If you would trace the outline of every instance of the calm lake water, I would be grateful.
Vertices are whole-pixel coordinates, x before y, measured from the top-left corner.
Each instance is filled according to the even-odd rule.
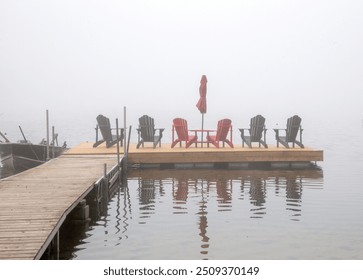
[[[304,121],[304,144],[324,150],[324,162],[319,162],[316,169],[275,170],[131,170],[124,185],[116,187],[110,198],[103,201],[99,204],[91,204],[91,213],[92,221],[87,225],[78,225],[66,228],[61,232],[62,252],[61,259],[182,259],[186,260],[213,259],[363,259],[363,147],[363,132],[362,119],[339,119],[335,121],[328,119],[318,123]],[[269,143],[275,143],[271,133]],[[237,134],[234,142],[240,144]]]

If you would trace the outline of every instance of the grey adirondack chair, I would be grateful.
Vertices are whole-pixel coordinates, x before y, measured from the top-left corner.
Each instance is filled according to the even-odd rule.
[[[261,143],[265,148],[268,148],[268,145],[266,143],[266,133],[267,129],[265,127],[265,119],[264,117],[260,115],[256,115],[255,117],[251,118],[250,123],[250,128],[245,128],[239,129],[241,133],[242,143],[243,148],[245,143],[247,144],[249,148],[252,148],[252,143],[255,142],[259,144],[259,147],[261,147]],[[249,135],[246,134],[247,130],[249,133]]]
[[[124,129],[119,129],[119,131],[118,136],[116,132],[116,134],[112,134],[112,130],[116,130],[112,128],[111,127],[110,123],[109,118],[108,118],[100,114],[100,115],[97,116],[96,121],[97,119],[96,136],[96,141],[93,146],[93,147],[97,147],[98,146],[104,142],[106,142],[106,147],[108,148],[120,141],[121,146],[123,146],[124,133]],[[103,139],[99,140],[98,137],[98,131],[99,129],[103,138]]]
[[[153,144],[153,148],[155,149],[158,143],[160,148],[161,144],[161,140],[163,136],[163,134],[164,128],[155,128],[154,125],[154,119],[146,115],[143,115],[143,116],[139,118],[139,128],[137,128],[138,134],[138,143],[136,148],[139,148],[142,144],[142,147],[144,147],[144,143],[147,142],[152,142]]]
[[[286,129],[274,129],[277,142],[277,147],[279,147],[279,143],[280,143],[287,148],[289,148],[289,144],[287,143],[292,143],[292,146],[295,147],[295,144],[301,147],[302,148],[304,148],[304,145],[302,143],[302,132],[303,130],[301,126],[301,118],[297,115],[295,115],[289,118],[288,118],[287,122]],[[285,135],[281,135],[279,131],[285,131]],[[299,141],[296,139],[298,134],[299,132]]]

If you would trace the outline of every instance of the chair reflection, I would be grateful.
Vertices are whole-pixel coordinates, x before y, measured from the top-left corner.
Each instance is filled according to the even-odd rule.
[[[227,207],[230,208],[230,206],[232,198],[232,181],[230,180],[222,180],[220,179],[215,182],[217,195],[218,200],[217,200],[220,206],[220,207],[225,208]],[[222,211],[224,210],[219,210]]]
[[[152,214],[155,214],[155,208],[157,192],[157,188],[159,191],[159,196],[163,196],[164,192],[162,186],[162,181],[148,178],[139,178],[138,182],[139,184],[138,190],[139,198],[140,221],[138,222],[141,224],[145,224]]]
[[[178,181],[176,184],[176,190],[173,194],[174,199],[177,204],[181,203],[185,204],[187,200],[189,191],[189,188],[188,181],[182,180],[183,181]]]
[[[303,177],[295,175],[291,175],[283,177],[276,177],[275,182],[275,193],[279,194],[281,189],[285,189],[286,203],[286,210],[292,212],[292,216],[291,220],[298,221],[301,216],[302,199],[303,181]]]
[[[266,205],[265,207],[266,199],[266,179],[258,177],[252,176],[253,177],[248,177],[246,178],[242,177],[241,182],[241,188],[242,194],[246,188],[248,189],[249,197],[250,202],[252,206],[250,210],[252,214],[250,218],[263,218],[263,215],[267,214],[266,213]]]

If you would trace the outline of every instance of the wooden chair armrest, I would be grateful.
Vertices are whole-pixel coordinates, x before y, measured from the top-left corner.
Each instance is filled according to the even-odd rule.
[[[239,130],[241,133],[241,137],[244,137],[245,131],[246,130],[251,130],[248,128],[239,128]]]
[[[165,129],[166,128],[154,128],[154,135],[156,131],[159,130],[159,134],[162,135],[162,134]]]
[[[277,140],[279,136],[279,131],[284,129],[273,129],[275,132],[275,136]]]
[[[286,129],[272,129],[275,131],[276,135],[279,135],[280,130],[281,131],[285,131],[286,133]]]

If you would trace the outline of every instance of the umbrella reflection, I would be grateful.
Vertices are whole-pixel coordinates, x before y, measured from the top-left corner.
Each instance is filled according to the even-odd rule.
[[[209,242],[210,238],[207,235],[208,222],[207,217],[208,212],[207,211],[207,203],[209,190],[208,187],[208,181],[206,184],[203,179],[202,181],[201,179],[201,200],[199,204],[199,210],[197,214],[198,216],[199,214],[199,228],[200,232],[199,234],[202,238],[201,250],[200,253],[205,256],[202,258],[206,259],[206,255],[208,254]]]
[[[208,254],[209,244],[209,238],[207,235],[207,229],[208,225],[207,216],[205,215],[203,215],[199,217],[199,226],[200,232],[199,234],[202,238],[201,251],[199,252],[203,255],[207,255]],[[205,257],[204,257],[205,259],[207,258]]]

